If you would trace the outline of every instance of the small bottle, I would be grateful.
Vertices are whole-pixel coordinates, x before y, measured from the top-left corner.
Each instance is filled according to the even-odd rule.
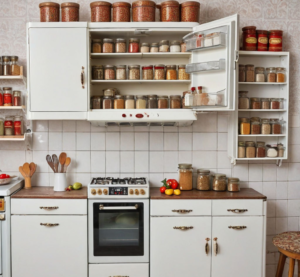
[[[196,90],[194,86],[193,88],[192,86],[191,91],[188,92],[185,96],[185,107],[190,107],[194,106],[194,98],[195,90]]]

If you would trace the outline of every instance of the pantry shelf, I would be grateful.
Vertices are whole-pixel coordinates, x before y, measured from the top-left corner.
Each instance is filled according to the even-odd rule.
[[[25,110],[26,107],[24,106],[0,106],[0,110]]]
[[[0,141],[25,141],[25,135],[21,135],[23,136],[0,136]]]
[[[260,134],[256,135],[252,134],[253,135],[249,134],[251,135],[237,135],[240,137],[284,137],[287,135],[285,134],[274,134],[268,135]]]
[[[186,68],[186,72],[189,73],[198,73],[202,72],[215,71],[224,70],[225,68],[225,59],[221,59],[218,61],[213,61],[197,63],[192,63],[187,65]]]
[[[271,160],[282,160],[287,159],[287,157],[273,158],[266,157],[262,158],[236,158],[236,160],[247,161],[256,161]]]
[[[240,109],[237,111],[242,112],[285,112],[288,110],[284,109]]]
[[[141,83],[139,84],[146,83],[165,83],[163,84],[170,83],[178,83],[189,84],[192,82],[189,80],[91,80],[91,83],[94,84],[111,83]]]
[[[110,58],[114,59],[125,58],[190,58],[192,53],[190,52],[180,52],[176,53],[166,52],[160,52],[156,53],[92,53],[91,55],[91,59],[103,59]]]
[[[286,82],[282,83],[272,82],[239,82],[240,85],[284,85],[288,84]]]
[[[280,52],[264,51],[239,51],[239,55],[242,56],[273,56],[277,57],[286,56],[288,55],[288,52]]]

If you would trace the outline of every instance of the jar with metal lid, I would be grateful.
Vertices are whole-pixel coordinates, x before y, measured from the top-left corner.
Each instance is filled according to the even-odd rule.
[[[283,31],[281,30],[270,30],[269,33],[269,51],[282,51],[282,45]]]
[[[6,106],[12,106],[12,88],[10,87],[3,87],[3,105]]]
[[[214,191],[226,191],[227,189],[227,182],[226,175],[224,174],[215,174],[214,177],[213,181],[212,188]]]
[[[263,119],[261,122],[261,134],[267,135],[271,134],[271,125],[269,120],[267,119]]]
[[[159,64],[157,65],[155,65],[154,68],[154,79],[157,80],[165,80],[165,65]]]
[[[0,106],[3,106],[4,102],[3,104],[3,93],[1,87],[0,88]]]
[[[168,109],[169,103],[169,97],[165,95],[161,95],[159,96],[158,97],[158,109]]]
[[[136,109],[146,109],[147,107],[147,99],[146,97],[142,95],[138,95],[137,97],[136,95]]]
[[[11,65],[11,70],[10,75],[18,76],[21,75],[21,68],[18,64],[17,62],[18,60],[18,56],[12,56],[10,57]]]
[[[268,98],[261,98],[261,109],[270,109],[270,99]]]
[[[261,118],[259,117],[251,117],[250,119],[250,123],[255,122],[261,122]]]
[[[145,42],[141,44],[141,47],[140,52],[142,53],[146,53],[150,52],[150,44],[146,42]]]
[[[181,11],[181,22],[199,22],[200,8],[200,3],[195,1],[186,1],[188,2],[184,2],[180,5]]]
[[[113,22],[130,22],[130,12],[131,4],[127,2],[116,2],[112,4],[113,14]]]
[[[7,116],[5,117],[4,126],[4,135],[7,136],[13,136],[14,134],[13,121],[13,117],[11,116]]]
[[[276,82],[276,68],[274,67],[269,67],[271,68],[266,68],[266,78],[267,82]]]
[[[113,107],[114,97],[110,96],[104,96],[103,99],[103,109],[113,109]]]
[[[23,135],[24,134],[23,127],[23,117],[21,116],[15,116],[13,120],[14,120],[13,125],[14,123],[14,135],[19,136]]]
[[[260,98],[254,97],[252,98],[250,98],[250,108],[253,109],[261,109],[261,102]]]
[[[267,147],[267,152],[266,156],[270,158],[273,158],[278,157],[278,145],[276,144],[273,144],[265,146]]]
[[[254,65],[246,65],[245,67],[246,75],[245,73],[246,79],[245,81],[248,82],[255,82],[255,76],[254,69]]]
[[[103,105],[103,97],[101,96],[92,96],[91,99],[91,109],[101,109]]]
[[[125,109],[125,99],[123,95],[115,95],[114,100],[114,109]]]
[[[186,52],[186,42],[185,41],[181,41],[181,46],[180,44],[181,48],[181,52]]]
[[[135,22],[154,22],[155,20],[156,3],[154,1],[146,0],[139,0],[141,1],[136,1],[132,3],[132,21]]]
[[[175,41],[171,41],[170,46],[170,52],[181,52],[181,48],[180,43],[181,45],[180,41],[179,41],[173,40]]]
[[[247,118],[241,118],[240,121],[241,119],[240,126],[240,134],[243,135],[249,135],[250,133],[250,120]]]
[[[251,141],[247,141],[246,144],[246,158],[254,158],[256,157],[256,153],[255,142]]]
[[[144,65],[146,66],[142,66],[142,79],[145,80],[153,80],[153,65]]]
[[[92,53],[102,53],[102,40],[100,39],[93,39],[92,42]]]
[[[61,21],[64,22],[74,22],[79,21],[79,10],[80,6],[78,3],[70,2],[66,2],[61,4]]]
[[[4,136],[4,122],[3,118],[0,117],[0,136]]]
[[[181,96],[179,95],[171,95],[170,98],[170,109],[181,109],[181,101],[182,103]]]
[[[281,98],[271,98],[270,101],[270,108],[273,109],[281,109],[283,106],[283,99]]]
[[[155,53],[155,52],[159,52],[159,44],[157,43],[151,43],[150,48],[150,52]]]
[[[284,144],[278,143],[277,145],[278,153],[278,157],[284,157],[284,153],[286,148],[282,145]]]
[[[261,134],[261,123],[256,121],[254,122],[252,122],[251,125],[251,133],[252,135],[256,135]]]
[[[104,38],[103,41],[103,50],[102,48],[103,53],[114,53],[114,40],[109,38]]]
[[[159,43],[159,52],[169,52],[170,50],[169,41],[167,40],[161,40]]]
[[[150,109],[157,109],[158,107],[157,95],[148,95],[147,108]]]
[[[22,105],[21,96],[21,91],[13,91],[13,106],[20,106]]]
[[[230,192],[239,192],[240,190],[239,178],[228,178],[228,186],[227,190]]]
[[[259,158],[264,158],[266,155],[266,151],[265,142],[261,142],[259,141],[257,142],[256,151],[256,157]]]
[[[179,2],[172,0],[174,1],[165,1],[161,3],[161,21],[164,22],[179,22],[180,20],[180,7]]]
[[[91,22],[111,22],[111,3],[104,1],[98,1],[90,3],[91,11]]]
[[[58,3],[50,2],[44,2],[39,4],[40,12],[40,21],[43,22],[59,22],[60,18],[60,6]]]
[[[181,80],[190,80],[190,74],[186,73],[186,65],[179,65],[178,68],[178,79]]]
[[[131,65],[129,66],[128,67],[128,79],[131,80],[140,80],[140,66],[138,65]]]
[[[257,51],[267,51],[268,49],[268,33],[270,33],[266,30],[256,30],[257,36]]]
[[[116,68],[116,80],[126,80],[126,65],[117,65]]]
[[[107,80],[115,80],[115,66],[111,65],[105,65],[104,68],[104,79]]]
[[[106,96],[112,96],[114,97],[115,95],[119,94],[117,89],[113,88],[108,88],[103,90],[103,95]]]
[[[255,70],[255,78],[256,82],[265,82],[265,68],[263,67],[256,67]]]
[[[239,96],[238,109],[249,109],[250,107],[250,101],[248,95],[247,97],[248,91],[239,91]]]
[[[135,100],[133,95],[126,95],[125,98],[125,109],[135,109]]]
[[[140,51],[140,47],[139,44],[140,40],[136,38],[130,38],[129,41],[129,47],[128,52],[131,53],[137,53]]]
[[[245,69],[245,65],[239,64],[239,82],[245,82],[246,80],[246,74],[245,76],[246,72]]]
[[[245,158],[246,156],[245,142],[243,141],[239,141],[238,144],[238,158]]]
[[[284,83],[286,80],[285,75],[286,77],[286,69],[282,67],[277,67],[276,70],[276,82],[279,83]]]
[[[167,65],[166,68],[166,80],[177,80],[177,74],[176,65]]]
[[[6,76],[10,75],[11,71],[10,58],[9,56],[3,56],[2,59],[2,67],[3,75]]]
[[[193,169],[191,164],[179,164],[178,167],[178,171],[179,179],[178,177],[179,182],[179,186],[180,190],[192,190],[193,186]]]
[[[282,133],[283,126],[285,122],[283,121],[279,121],[280,120],[276,121],[271,121],[271,134],[282,134],[283,132]]]
[[[122,38],[117,38],[115,41],[115,52],[118,53],[126,53],[126,40]]]
[[[243,46],[243,50],[248,51],[256,51],[257,49],[257,40],[256,27],[254,26],[247,26],[243,28],[242,27],[243,35],[242,33]]]
[[[203,191],[207,191],[210,190],[210,170],[198,169],[197,172],[197,190]]]
[[[100,66],[92,66],[92,79],[95,80],[103,80],[104,74],[104,69],[102,65],[98,65]]]

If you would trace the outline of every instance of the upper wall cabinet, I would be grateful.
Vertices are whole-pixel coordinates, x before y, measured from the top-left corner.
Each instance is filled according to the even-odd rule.
[[[28,39],[28,73],[29,78],[28,87],[29,94],[28,105],[28,115],[29,119],[86,119],[88,98],[87,69],[88,65],[87,32],[87,23],[81,22],[79,23],[29,23],[27,31]]]

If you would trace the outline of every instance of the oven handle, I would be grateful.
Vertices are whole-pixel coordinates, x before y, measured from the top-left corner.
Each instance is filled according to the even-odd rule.
[[[137,210],[139,206],[138,205],[137,203],[135,206],[115,206],[109,207],[109,206],[107,207],[103,205],[100,205],[99,208],[101,210]]]

